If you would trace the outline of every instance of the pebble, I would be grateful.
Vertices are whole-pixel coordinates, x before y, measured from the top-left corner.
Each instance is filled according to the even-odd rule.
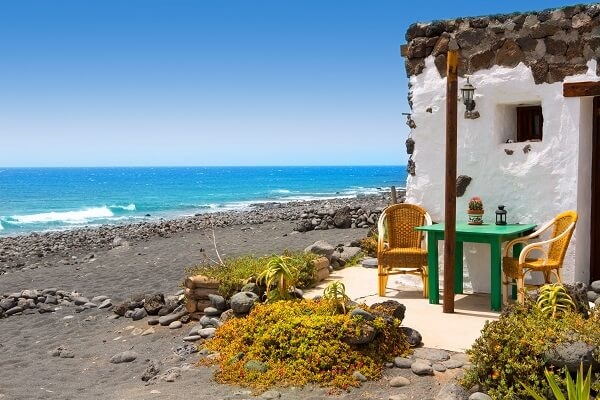
[[[399,368],[410,368],[413,362],[413,360],[409,358],[400,357],[396,357],[394,360],[394,365]]]
[[[108,299],[108,296],[102,295],[100,296],[96,296],[91,299],[91,301],[95,303],[99,303],[103,302]]]
[[[358,371],[354,371],[352,375],[354,378],[361,382],[365,382],[369,379],[367,377]]]
[[[198,335],[193,335],[189,336],[183,337],[183,341],[186,341],[193,342],[201,339],[202,337]]]
[[[170,328],[168,329],[178,329],[182,327],[184,325],[179,321],[174,321],[170,323],[168,327]]]
[[[74,304],[80,306],[90,302],[87,298],[80,296],[75,296],[77,297],[73,297],[72,300]]]
[[[443,350],[428,348],[418,348],[414,350],[414,354],[415,358],[419,358],[426,359],[432,361],[445,361],[450,359],[450,355],[447,351]]]
[[[411,371],[417,375],[433,375],[433,369],[431,365],[422,361],[415,361],[411,366]]]
[[[390,386],[393,387],[403,387],[408,385],[411,383],[409,379],[405,377],[401,376],[396,376],[390,380]]]
[[[460,368],[464,365],[464,363],[456,359],[452,358],[448,360],[441,363],[447,368],[450,369]]]
[[[159,323],[159,317],[149,317],[147,320],[147,324],[152,326],[153,325],[158,325]]]
[[[105,309],[109,308],[113,305],[110,299],[104,299],[98,306],[99,309]]]
[[[492,400],[492,398],[488,395],[484,393],[480,392],[475,392],[469,396],[468,400]]]
[[[118,353],[111,357],[110,362],[115,364],[131,362],[135,360],[137,357],[137,353],[136,353],[132,351],[124,351],[126,352]]]
[[[444,372],[448,369],[447,368],[444,364],[440,363],[434,363],[432,366],[433,370],[439,372]]]
[[[131,316],[132,320],[136,321],[140,320],[144,318],[148,315],[146,310],[142,307],[143,308],[137,308],[132,312]]]
[[[259,397],[262,399],[270,400],[277,399],[281,398],[281,393],[275,390],[269,390],[265,392]]]
[[[199,329],[197,332],[197,334],[203,338],[208,338],[213,337],[216,331],[216,328],[202,328],[204,329]]]

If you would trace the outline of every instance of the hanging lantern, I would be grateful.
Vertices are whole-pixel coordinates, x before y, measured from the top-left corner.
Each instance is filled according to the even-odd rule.
[[[507,224],[506,220],[507,212],[504,205],[499,205],[497,210],[495,211],[496,217],[496,225],[505,225]]]
[[[414,151],[415,141],[409,136],[406,141],[405,144],[406,144],[406,148],[407,154],[411,155]]]

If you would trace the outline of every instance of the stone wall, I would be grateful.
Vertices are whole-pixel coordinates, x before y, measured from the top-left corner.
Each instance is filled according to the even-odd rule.
[[[600,59],[600,3],[590,5],[579,5],[528,13],[485,16],[414,24],[409,27],[406,34],[407,45],[403,47],[403,54],[406,58],[406,69],[408,77],[418,75],[425,69],[425,58],[430,55],[434,57],[436,67],[442,77],[446,75],[446,53],[452,39],[459,48],[459,63],[458,74],[462,76],[497,65],[513,68],[522,62],[531,69],[536,84],[560,82],[567,76],[583,73],[587,70],[587,62],[592,59]],[[600,76],[600,62],[596,68],[596,74]]]

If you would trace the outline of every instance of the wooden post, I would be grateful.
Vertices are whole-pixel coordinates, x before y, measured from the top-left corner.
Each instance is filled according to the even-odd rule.
[[[454,282],[456,235],[456,185],[457,163],[457,109],[458,87],[457,78],[458,52],[455,50],[449,50],[447,54],[447,84],[446,107],[446,162],[445,185],[445,213],[444,254],[444,278],[443,313],[454,313]]]
[[[395,186],[391,186],[391,201],[392,205],[397,204],[397,195],[396,188]]]

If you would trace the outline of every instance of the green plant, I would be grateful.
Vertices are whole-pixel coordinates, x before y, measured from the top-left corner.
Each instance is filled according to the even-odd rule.
[[[350,300],[345,291],[345,285],[340,281],[334,281],[326,286],[323,292],[323,298],[330,301],[333,305],[335,310],[341,309],[344,314],[346,311],[346,301]]]
[[[564,286],[558,282],[553,284],[547,284],[540,287],[539,294],[536,305],[544,314],[553,318],[567,311],[575,311],[577,308],[571,297]]]
[[[583,378],[583,364],[581,364],[577,374],[576,381],[574,382],[568,370],[565,367],[567,398],[563,393],[559,387],[557,380],[554,374],[546,369],[544,373],[548,383],[556,400],[590,400],[591,386],[591,365],[585,378]],[[528,394],[536,400],[547,400],[547,398],[539,394],[534,390],[524,384],[522,384]]]
[[[214,338],[204,343],[206,347],[219,353],[218,359],[212,360],[205,359],[204,363],[218,363],[219,367],[215,375],[215,380],[221,383],[229,383],[261,389],[266,389],[271,386],[300,386],[311,383],[342,388],[360,385],[352,375],[357,370],[370,379],[380,379],[384,363],[398,356],[406,356],[409,351],[409,346],[397,320],[387,324],[381,317],[371,321],[359,321],[348,314],[331,314],[329,301],[306,300],[302,301],[282,301],[256,305],[247,317],[230,319],[217,329]],[[367,323],[377,331],[374,341],[366,345],[351,345],[343,338],[355,335],[357,330]],[[260,372],[244,368],[249,361],[260,362],[266,366],[266,371]]]
[[[497,321],[486,322],[481,335],[467,352],[471,357],[472,366],[467,372],[463,381],[465,388],[477,384],[493,398],[503,399],[527,398],[527,392],[519,383],[523,383],[540,394],[547,396],[552,395],[544,379],[545,360],[544,355],[545,351],[567,341],[578,340],[592,344],[600,343],[600,312],[594,313],[586,320],[577,312],[565,311],[560,318],[550,318],[538,308],[516,305],[504,312]],[[600,359],[600,354],[595,354],[596,360]]]
[[[290,290],[294,289],[294,278],[297,274],[287,263],[290,258],[286,256],[275,256],[267,262],[267,268],[258,275],[257,282],[263,282],[266,288],[266,295],[268,300],[281,300],[291,298]],[[274,286],[276,287],[276,291],[274,292],[270,289]]]
[[[471,210],[483,210],[483,203],[480,197],[473,197],[469,200],[468,205],[468,209]]]

